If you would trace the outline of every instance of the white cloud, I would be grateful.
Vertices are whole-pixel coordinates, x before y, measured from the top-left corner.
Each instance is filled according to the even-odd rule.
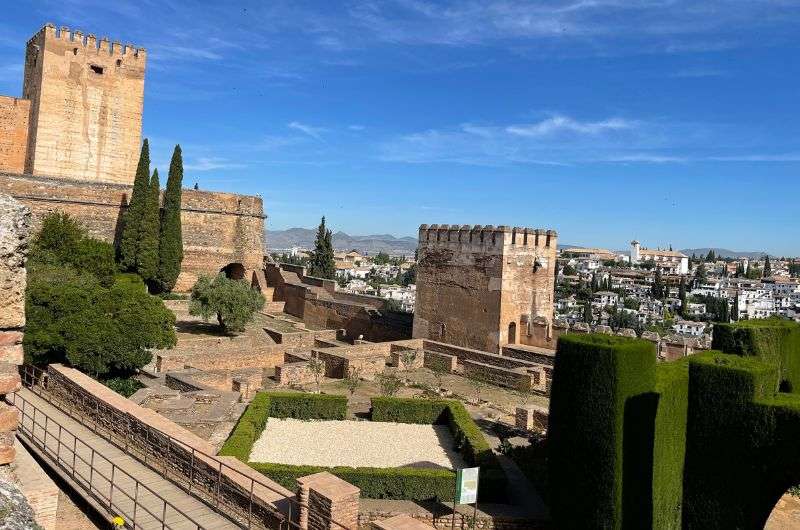
[[[244,164],[234,163],[224,158],[218,157],[198,157],[194,162],[185,164],[184,169],[192,171],[199,171],[197,172],[216,170],[241,168],[246,166]]]
[[[618,118],[612,118],[596,122],[581,122],[565,116],[559,115],[555,116],[533,124],[513,125],[506,127],[506,131],[511,134],[528,137],[542,137],[551,135],[562,132],[576,133],[583,135],[595,135],[607,131],[630,129],[636,126],[630,121]]]
[[[322,141],[321,133],[325,132],[327,129],[323,127],[318,127],[305,124],[295,121],[288,123],[287,127],[301,132],[313,138]]]

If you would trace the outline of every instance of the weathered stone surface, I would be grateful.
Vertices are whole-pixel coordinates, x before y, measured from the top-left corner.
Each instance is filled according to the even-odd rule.
[[[7,328],[15,328],[24,326],[24,298],[26,275],[24,266],[27,255],[30,234],[31,214],[29,209],[17,201],[7,195],[0,193],[0,329]]]
[[[24,354],[23,347],[20,343],[16,345],[4,346],[0,346],[0,362],[4,362],[10,364],[19,365],[23,364]]]
[[[16,392],[21,386],[21,382],[19,374],[17,373],[15,368],[15,372],[9,373],[0,373],[0,395]]]
[[[16,408],[12,406],[2,403],[4,404],[0,404],[0,431],[3,432],[13,431],[17,429],[18,423],[18,414]]]
[[[9,330],[7,331],[0,331],[0,347],[13,345],[22,343],[23,335],[22,331]]]
[[[4,96],[0,96],[0,171],[9,171],[23,173],[27,149],[30,105],[29,100]]]
[[[2,526],[3,530],[29,530],[37,528],[34,514],[27,500],[18,487],[5,478],[0,478],[0,503],[4,508],[5,512],[2,521]],[[0,461],[2,461],[4,455],[2,450],[0,450]]]
[[[358,528],[360,489],[335,476],[328,472],[321,472],[296,479],[298,486],[298,500],[301,504],[300,513],[300,526],[309,530],[336,530],[342,528]]]
[[[30,129],[25,173],[88,181],[132,184],[140,151],[145,69],[147,54],[143,48],[111,46],[107,40],[98,43],[93,35],[88,36],[87,41],[71,39],[73,33],[64,27],[58,33],[53,25],[46,25],[28,41],[26,52],[23,97],[31,101]]]
[[[406,514],[402,514],[380,521],[376,521],[372,523],[373,530],[433,530],[433,527],[415,519]]]
[[[416,304],[414,318],[413,337],[429,339],[496,353],[507,343],[527,343],[528,323],[538,317],[549,327],[553,320],[554,270],[556,259],[557,234],[553,231],[487,226],[483,227],[422,225],[419,231]]]

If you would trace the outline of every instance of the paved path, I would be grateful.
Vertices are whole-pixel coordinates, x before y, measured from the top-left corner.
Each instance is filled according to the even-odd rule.
[[[162,519],[168,528],[178,530],[202,528],[209,529],[234,529],[238,526],[154,471],[68,416],[28,389],[24,388],[16,393],[23,399],[16,399],[14,403],[21,412],[19,434],[34,452],[44,456],[49,463],[64,472],[82,489],[85,496],[90,495],[112,515],[122,515],[130,528],[162,529]]]

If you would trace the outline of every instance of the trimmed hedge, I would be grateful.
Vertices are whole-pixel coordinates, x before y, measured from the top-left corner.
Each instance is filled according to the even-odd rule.
[[[270,399],[267,393],[259,392],[254,397],[238,421],[232,432],[217,454],[225,456],[233,456],[247,464],[251,449],[253,445],[263,432],[269,415],[270,405]]]
[[[347,415],[347,397],[339,395],[315,394],[292,392],[266,392],[270,400],[269,416],[279,418],[291,418],[305,420],[313,419],[328,420],[344,420]]]
[[[726,353],[744,356],[755,356],[777,368],[780,372],[776,375],[774,385],[776,390],[781,386],[781,391],[800,393],[800,333],[800,326],[793,322],[776,318],[743,321],[733,324],[715,324],[714,328],[712,348]]]
[[[455,472],[445,469],[406,467],[398,468],[374,468],[366,467],[356,468],[340,466],[334,467],[303,465],[292,465],[269,463],[259,463],[251,462],[251,467],[290,490],[295,490],[297,478],[315,473],[326,471],[360,488],[362,497],[376,499],[394,499],[420,501],[433,500],[444,502],[452,501],[454,496]]]
[[[557,346],[551,391],[548,442],[548,472],[552,517],[556,528],[620,528],[626,526],[647,528],[652,526],[651,495],[652,448],[656,354],[652,342],[598,334],[567,334],[560,337]],[[651,441],[649,456],[646,446],[648,437]]]
[[[480,466],[479,495],[482,500],[502,500],[505,495],[507,480],[496,456],[477,425],[461,402],[454,400],[434,400],[415,398],[375,397],[371,399],[372,409],[372,421],[382,421],[402,423],[429,424],[447,424],[453,436],[457,448],[469,465]]]

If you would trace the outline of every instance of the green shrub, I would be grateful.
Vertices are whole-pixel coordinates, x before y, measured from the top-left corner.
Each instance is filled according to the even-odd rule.
[[[238,421],[231,434],[217,454],[227,456],[233,456],[243,462],[248,463],[252,446],[262,433],[266,424],[269,413],[270,399],[267,393],[259,392],[254,397]]]
[[[132,377],[115,377],[102,381],[103,384],[112,390],[125,397],[129,397],[135,393],[138,390],[145,387],[145,385]]]
[[[373,468],[365,467],[357,468],[345,467],[303,466],[267,463],[249,463],[251,467],[290,490],[295,490],[297,478],[319,472],[326,471],[360,488],[362,498],[381,499],[400,499],[417,501],[436,500],[444,502],[453,500],[455,484],[455,474],[452,470],[442,469],[407,467],[397,468]]]
[[[371,397],[371,421],[422,424],[438,424],[447,422],[447,407],[454,401],[447,400],[411,399],[405,398],[385,397]]]
[[[227,332],[239,332],[244,331],[247,324],[252,321],[256,312],[264,306],[265,298],[258,290],[253,289],[247,281],[227,278],[224,274],[220,273],[214,279],[204,276],[200,277],[192,288],[189,305],[189,314],[201,317],[206,321],[214,316],[221,328]]]
[[[316,419],[325,420],[344,420],[347,415],[347,397],[339,395],[315,394],[291,392],[266,392],[270,399],[269,416],[277,418],[292,418],[304,420]]]

